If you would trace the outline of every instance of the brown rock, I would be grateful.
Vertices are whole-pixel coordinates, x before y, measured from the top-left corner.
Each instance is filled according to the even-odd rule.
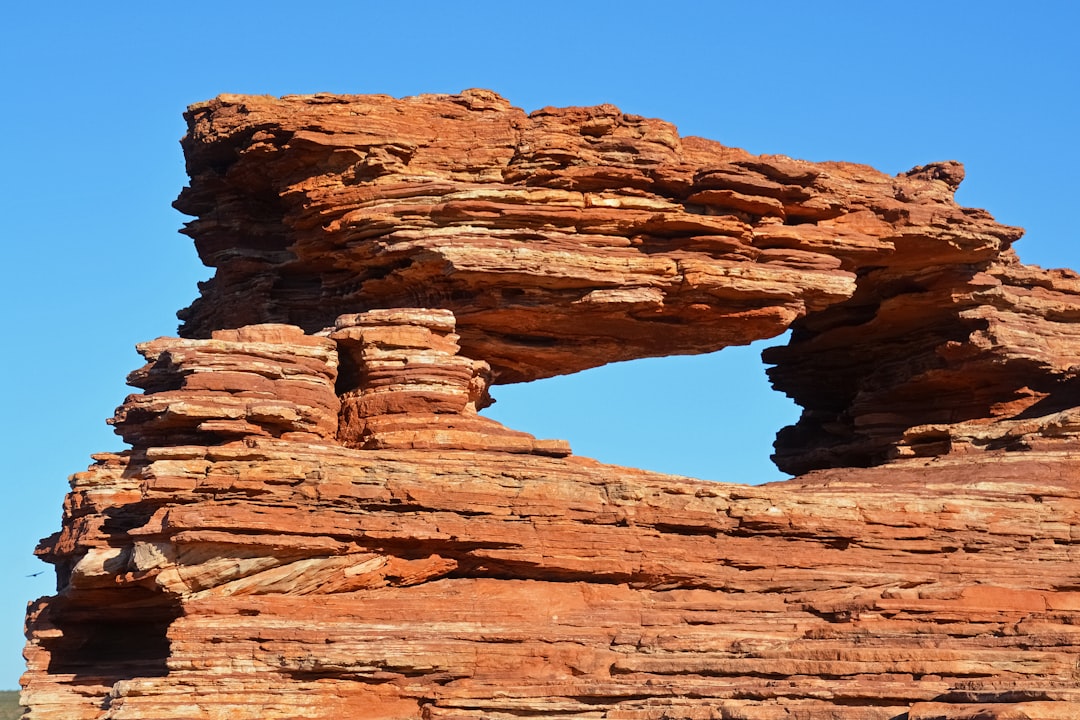
[[[191,108],[185,146],[193,182],[178,204],[198,216],[188,230],[217,277],[185,315],[184,339],[162,338],[139,346],[148,364],[128,377],[137,388],[112,420],[132,450],[94,456],[95,464],[72,478],[61,527],[37,552],[57,569],[58,591],[30,605],[24,698],[31,720],[310,718],[709,718],[729,720],[1057,720],[1080,716],[1080,576],[1072,549],[1080,540],[1080,412],[1075,391],[1080,278],[1020,264],[1007,247],[1020,234],[951,199],[964,171],[957,163],[934,163],[893,179],[861,166],[751,156],[606,106],[521,112],[493,93],[475,90],[450,97],[225,97]],[[535,439],[476,414],[489,401],[487,385],[568,372],[627,357],[705,351],[777,334],[790,326],[791,345],[770,351],[772,381],[806,408],[800,422],[779,436],[777,462],[807,474],[785,483],[748,487],[660,475],[570,456],[566,443]]]
[[[597,713],[611,717],[791,717],[893,718],[909,710],[940,718],[980,717],[970,709],[1036,704],[1064,714],[1080,707],[1075,677],[1080,603],[1076,565],[1069,552],[1080,516],[1076,461],[1060,459],[1035,483],[1028,463],[975,460],[834,471],[772,486],[746,487],[667,477],[572,459],[481,451],[359,450],[261,437],[212,447],[155,448],[117,474],[101,464],[76,484],[76,493],[113,482],[138,482],[136,497],[117,487],[112,508],[98,494],[100,516],[146,518],[126,531],[81,528],[63,553],[58,542],[45,548],[50,560],[74,569],[64,593],[45,604],[34,623],[27,697],[39,717],[98,717],[84,683],[111,690],[114,717],[257,717],[272,711],[330,718],[357,706],[377,717],[499,717],[506,714]],[[137,646],[109,645],[122,626],[141,640]]]

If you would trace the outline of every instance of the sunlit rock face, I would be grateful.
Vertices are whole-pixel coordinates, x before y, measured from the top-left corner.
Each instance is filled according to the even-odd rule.
[[[1021,234],[953,201],[963,168],[943,161],[892,178],[864,166],[754,156],[606,106],[523,112],[488,90],[452,96],[302,96],[282,98],[226,96],[190,107],[184,144],[191,181],[176,205],[195,217],[186,230],[215,276],[182,316],[181,336],[140,344],[147,365],[128,376],[135,388],[110,421],[132,449],[103,455],[73,478],[61,528],[37,552],[57,568],[58,590],[30,607],[24,698],[31,719],[294,718],[718,718],[748,720],[990,720],[1080,717],[1080,574],[1073,559],[1080,509],[1077,366],[1080,281],[1073,272],[1021,265],[1009,247]],[[766,352],[773,384],[805,408],[801,420],[778,435],[775,460],[794,480],[757,487],[700,481],[605,465],[572,455],[566,442],[536,438],[478,415],[493,387],[640,357],[706,352],[778,335],[791,328],[791,342]]]

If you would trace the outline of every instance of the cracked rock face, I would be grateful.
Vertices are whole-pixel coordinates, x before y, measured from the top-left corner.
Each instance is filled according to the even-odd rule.
[[[30,605],[24,698],[31,719],[222,718],[717,718],[747,720],[987,720],[1080,718],[1080,578],[1072,549],[1080,542],[1079,277],[1021,264],[1009,248],[1021,233],[953,200],[963,167],[943,161],[892,178],[863,166],[754,156],[606,106],[523,112],[488,90],[450,96],[223,97],[191,107],[184,144],[191,181],[176,205],[195,217],[186,230],[216,275],[182,316],[181,336],[140,344],[147,365],[128,376],[135,388],[111,421],[131,450],[97,455],[88,471],[74,474],[61,528],[37,552],[57,568],[58,592]],[[796,479],[755,487],[706,482],[605,465],[572,455],[566,442],[535,438],[480,416],[492,387],[639,357],[708,352],[790,330],[790,344],[767,351],[771,380],[805,408],[800,422],[779,432],[774,459]]]

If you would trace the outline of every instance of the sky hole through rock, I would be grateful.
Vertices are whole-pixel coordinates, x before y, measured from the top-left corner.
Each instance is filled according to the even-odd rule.
[[[724,482],[756,484],[789,478],[769,460],[777,430],[796,421],[801,410],[794,402],[770,386],[761,357],[763,348],[787,342],[787,335],[705,355],[652,358],[615,363],[569,375],[490,388],[496,403],[482,413],[516,430],[523,430],[542,438],[568,439],[575,455],[591,457],[606,463]]]

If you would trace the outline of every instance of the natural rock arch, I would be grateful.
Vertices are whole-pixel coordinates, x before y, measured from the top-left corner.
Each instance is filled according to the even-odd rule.
[[[860,166],[756,157],[605,106],[522,112],[491,92],[473,90],[454,97],[224,97],[191,107],[185,146],[191,180],[177,207],[196,216],[187,231],[215,275],[183,317],[182,338],[159,338],[138,347],[148,363],[128,377],[137,388],[112,419],[131,450],[97,455],[89,470],[73,475],[60,532],[42,541],[37,554],[57,567],[58,592],[30,606],[24,698],[32,720],[312,717],[434,720],[557,717],[945,720],[1077,717],[1080,579],[1074,557],[1080,516],[1080,418],[1076,390],[1080,282],[1075,274],[1020,265],[1008,247],[1021,233],[952,201],[963,170],[942,162],[892,178]],[[619,359],[716,350],[789,329],[791,342],[768,353],[774,384],[804,406],[802,420],[780,434],[778,462],[805,476],[759,488],[707,482],[603,465],[479,416],[487,385],[569,372]],[[140,627],[138,641],[115,633]]]
[[[481,412],[505,425],[543,437],[566,438],[574,453],[611,464],[706,480],[757,485],[791,478],[771,461],[777,429],[797,421],[800,408],[789,398],[770,386],[761,354],[768,347],[785,344],[788,338],[783,336],[697,355],[679,355],[618,362],[574,373],[522,383],[492,386],[493,405]]]
[[[493,383],[524,381],[632,358],[708,352],[794,331],[792,343],[768,353],[773,383],[805,409],[801,421],[778,435],[776,462],[792,475],[819,468],[876,465],[897,457],[939,455],[956,447],[1024,447],[1030,442],[1014,422],[1062,410],[1076,374],[1071,362],[1024,337],[1049,333],[1076,343],[1068,311],[1080,289],[1075,274],[1021,265],[1008,247],[1023,231],[998,224],[985,211],[959,207],[953,196],[965,173],[956,162],[935,163],[894,177],[852,163],[808,163],[781,156],[756,156],[700,138],[683,138],[666,122],[623,114],[612,106],[540,110],[528,115],[490,91],[470,90],[456,96],[300,96],[281,98],[223,96],[188,110],[189,131],[184,141],[191,181],[176,206],[196,218],[185,229],[216,274],[182,316],[185,337],[206,337],[213,329],[269,322],[291,322],[313,332],[331,325],[339,315],[389,307],[438,307],[455,313],[462,355],[490,364]]]

